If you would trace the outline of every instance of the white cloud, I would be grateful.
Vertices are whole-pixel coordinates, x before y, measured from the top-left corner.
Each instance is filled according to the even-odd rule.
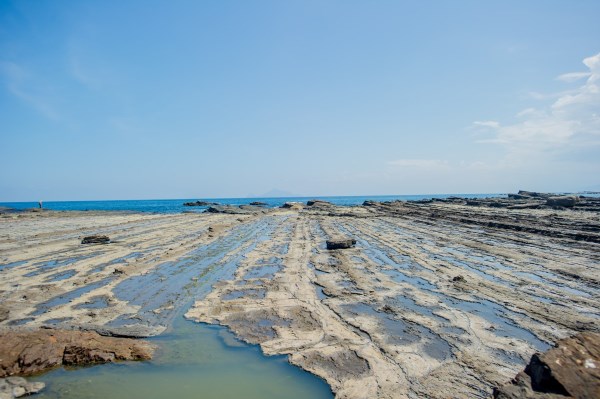
[[[559,76],[555,79],[562,81],[567,82],[572,82],[577,81],[590,76],[590,72],[574,72],[570,73],[566,73]]]
[[[521,121],[511,124],[501,124],[474,121],[474,125],[491,127],[495,128],[495,137],[480,142],[503,144],[512,152],[516,152],[520,154],[551,150],[557,152],[564,152],[570,150],[574,146],[597,145],[600,134],[600,53],[583,60],[583,64],[588,68],[589,72],[574,72],[561,75],[557,78],[566,82],[573,82],[579,79],[587,78],[584,83],[580,86],[561,93],[551,105],[541,109],[527,108],[517,114]]]
[[[494,121],[490,120],[491,121],[477,121],[473,122],[474,125],[479,126],[491,128],[495,129],[500,127],[500,123],[498,121]]]

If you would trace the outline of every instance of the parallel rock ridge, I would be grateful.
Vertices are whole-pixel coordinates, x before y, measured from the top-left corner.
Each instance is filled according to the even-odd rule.
[[[241,339],[258,345],[267,355],[284,354],[293,363],[325,379],[338,398],[457,398],[490,397],[493,388],[509,381],[536,352],[541,353],[561,339],[583,331],[600,331],[600,201],[580,196],[573,207],[545,205],[551,196],[521,193],[522,198],[471,199],[457,198],[410,202],[367,202],[362,206],[338,206],[317,201],[277,209],[254,206],[222,207],[215,213],[152,214],[85,212],[45,212],[0,215],[0,328],[86,328],[105,334],[140,337],[160,334],[190,300],[195,304],[185,315],[193,320],[226,325]],[[65,342],[53,364],[111,359],[110,355],[87,346]],[[79,245],[79,238],[95,234],[114,237],[109,245]],[[348,248],[328,251],[326,242],[341,237],[357,241]]]
[[[558,342],[555,348],[541,354],[537,353],[533,355],[525,370],[521,372],[508,384],[494,390],[494,399],[540,399],[552,397],[564,397],[586,399],[600,398],[600,333],[585,332]]]

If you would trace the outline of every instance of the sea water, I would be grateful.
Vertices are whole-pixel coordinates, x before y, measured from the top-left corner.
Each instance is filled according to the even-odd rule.
[[[203,210],[207,207],[187,207],[182,204],[186,202],[194,202],[198,200],[217,203],[223,205],[246,205],[256,201],[265,203],[267,207],[278,207],[287,202],[305,202],[311,199],[322,199],[341,206],[361,205],[366,200],[380,201],[411,200],[418,200],[436,198],[447,198],[451,196],[470,198],[485,198],[503,196],[503,194],[437,194],[435,195],[396,195],[374,196],[347,196],[303,197],[252,198],[222,198],[204,199],[200,198],[178,199],[134,200],[73,201],[43,201],[43,208],[54,210],[76,210],[80,211],[91,210],[122,211],[163,213],[179,213],[185,210]],[[16,209],[38,208],[38,202],[0,202],[0,207],[6,207]]]

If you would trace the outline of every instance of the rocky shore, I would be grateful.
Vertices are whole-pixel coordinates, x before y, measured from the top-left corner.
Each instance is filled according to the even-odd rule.
[[[27,330],[42,333],[65,331],[125,337],[141,337],[159,334],[169,326],[175,314],[194,301],[186,316],[192,320],[225,325],[244,341],[259,344],[265,354],[288,354],[289,361],[325,379],[338,398],[491,397],[493,390],[510,382],[535,353],[548,351],[554,344],[580,332],[600,332],[600,200],[583,196],[560,196],[522,191],[513,195],[487,199],[457,198],[409,202],[365,202],[362,206],[340,207],[322,200],[288,204],[273,210],[260,205],[234,206],[210,205],[206,212],[169,215],[98,212],[29,212],[0,214],[0,333],[17,335]],[[94,235],[111,237],[105,244],[81,244],[83,238]],[[200,284],[208,270],[220,270],[214,284]],[[327,242],[345,244],[328,250]]]

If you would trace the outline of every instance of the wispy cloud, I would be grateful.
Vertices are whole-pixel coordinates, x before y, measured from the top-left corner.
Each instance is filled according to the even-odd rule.
[[[477,121],[473,122],[474,125],[479,126],[492,128],[496,128],[500,127],[500,125],[498,121],[493,121],[489,120],[491,121]]]
[[[60,115],[52,105],[45,95],[40,92],[40,88],[33,84],[33,75],[23,67],[13,62],[5,61],[0,61],[0,73],[4,79],[6,88],[10,93],[49,119],[56,120],[60,119]]]
[[[585,82],[580,86],[566,91],[560,94],[551,105],[541,109],[527,108],[517,114],[519,122],[505,125],[495,121],[479,122],[472,122],[477,127],[491,129],[494,133],[494,137],[479,142],[495,143],[507,146],[512,151],[516,151],[520,153],[552,150],[556,152],[564,151],[574,146],[597,145],[600,134],[600,53],[583,60],[583,64],[588,68],[588,72],[574,72],[561,75],[556,78],[569,84],[585,78]]]
[[[590,72],[573,72],[569,73],[566,73],[558,76],[556,79],[561,81],[568,82],[572,82],[577,81],[590,76]]]

